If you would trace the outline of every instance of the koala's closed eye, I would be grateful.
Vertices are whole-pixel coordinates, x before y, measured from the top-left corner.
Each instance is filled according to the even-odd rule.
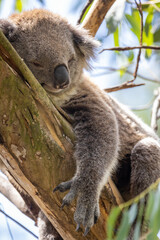
[[[68,64],[70,64],[75,61],[76,61],[75,57],[74,57],[70,58],[70,60],[68,62]]]
[[[44,66],[40,63],[37,61],[30,61],[29,63],[38,68],[44,68]]]

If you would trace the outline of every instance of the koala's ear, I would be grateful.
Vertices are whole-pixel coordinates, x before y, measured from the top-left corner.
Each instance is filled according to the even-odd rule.
[[[75,44],[79,49],[81,53],[82,53],[86,60],[90,60],[89,59],[94,57],[97,49],[100,45],[100,43],[98,41],[94,40],[94,38],[89,35],[87,30],[83,29],[79,27],[75,28],[72,28],[71,31],[73,35],[73,40]]]
[[[6,19],[0,19],[0,28],[3,32],[6,37],[7,37],[10,42],[13,42],[14,41],[16,37],[17,27],[15,24],[10,21]]]

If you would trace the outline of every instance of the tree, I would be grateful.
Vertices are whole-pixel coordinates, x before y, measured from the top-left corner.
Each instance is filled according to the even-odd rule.
[[[0,120],[0,158],[5,165],[3,165],[3,170],[13,184],[22,196],[16,204],[20,209],[20,202],[23,206],[22,211],[36,221],[40,208],[43,211],[54,227],[48,224],[48,228],[44,231],[50,231],[50,233],[56,235],[58,239],[85,239],[82,235],[76,232],[73,218],[74,204],[63,211],[59,211],[62,195],[52,193],[53,186],[72,177],[74,173],[75,165],[72,155],[72,150],[74,142],[74,134],[69,123],[72,120],[60,109],[56,105],[53,98],[46,93],[14,50],[1,33],[0,36],[0,51],[2,58],[0,62],[1,73],[0,80],[0,103]],[[93,228],[86,239],[104,239],[106,236],[106,230],[105,223],[109,212],[112,207],[122,202],[122,199],[112,181],[110,179],[110,185],[104,190],[100,201],[101,209],[101,217],[98,223]],[[83,26],[88,29],[94,36],[106,13],[115,1],[111,0],[109,1],[95,1],[83,22]],[[132,82],[127,82],[120,88],[125,88],[136,85],[133,80]],[[46,221],[44,215],[40,214],[41,223]],[[135,72],[135,79],[137,74],[139,59],[137,59],[137,69]],[[142,46],[142,41],[140,44],[140,53]],[[55,228],[60,233],[56,234]],[[88,11],[88,5],[84,12]],[[157,120],[159,115],[155,114]],[[10,85],[10,91],[7,90]],[[106,91],[112,91],[112,89]]]

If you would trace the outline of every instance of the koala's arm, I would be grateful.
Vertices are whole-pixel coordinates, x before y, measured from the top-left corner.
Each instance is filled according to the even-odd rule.
[[[64,197],[62,205],[68,205],[77,196],[77,204],[74,218],[77,224],[78,229],[81,223],[85,228],[85,233],[86,235],[90,228],[96,222],[99,216],[99,198],[102,187],[104,186],[111,171],[116,164],[117,160],[118,142],[118,129],[115,116],[110,107],[106,105],[101,98],[92,92],[90,93],[87,92],[77,96],[69,101],[69,103],[65,105],[64,110],[75,117],[73,126],[76,137],[75,153],[74,154],[76,161],[76,165],[77,167],[75,175],[72,180],[62,183],[55,188],[55,190],[66,191],[64,190],[70,189],[69,193]]]

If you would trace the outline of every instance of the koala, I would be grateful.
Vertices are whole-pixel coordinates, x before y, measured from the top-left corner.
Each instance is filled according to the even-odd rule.
[[[77,231],[82,224],[85,229],[84,236],[88,233],[90,229],[97,221],[100,215],[99,202],[101,191],[110,176],[113,178],[117,186],[127,200],[137,195],[160,177],[160,144],[157,135],[144,123],[128,109],[94,85],[89,78],[84,75],[83,69],[88,67],[90,58],[94,58],[98,43],[86,31],[78,26],[72,26],[63,18],[46,10],[38,9],[24,12],[19,14],[15,14],[4,20],[0,20],[0,27],[8,39],[31,70],[39,82],[48,93],[52,95],[55,100],[60,107],[73,117],[73,128],[76,138],[74,153],[76,164],[76,171],[73,178],[56,186],[53,191],[68,192],[63,199],[62,206],[69,205],[73,199],[77,199],[76,209],[74,215],[74,219],[77,225]]]

